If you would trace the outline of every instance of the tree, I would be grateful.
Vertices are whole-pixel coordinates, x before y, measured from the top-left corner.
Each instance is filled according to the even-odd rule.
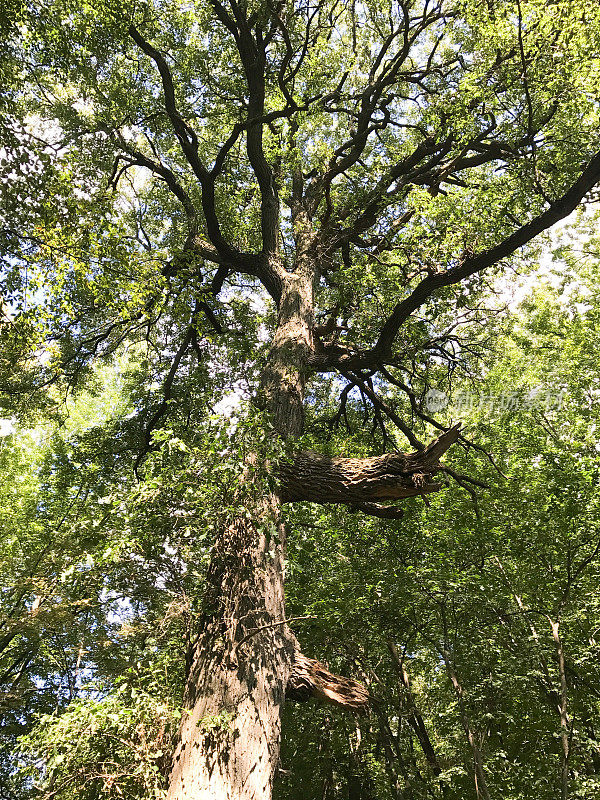
[[[594,60],[600,33],[600,13],[577,2],[511,2],[269,3],[125,4],[106,2],[73,9],[68,2],[47,0],[42,11],[22,5],[7,43],[7,59],[16,62],[15,47],[25,48],[23,72],[10,68],[15,106],[3,124],[14,133],[4,158],[10,187],[3,226],[8,273],[4,298],[16,316],[5,327],[8,389],[14,394],[28,390],[48,404],[47,386],[82,383],[94,359],[114,353],[125,342],[159,342],[162,349],[147,367],[148,386],[159,376],[160,394],[138,403],[140,425],[133,467],[140,473],[167,413],[198,414],[186,401],[182,369],[195,355],[207,371],[211,339],[246,334],[238,353],[252,362],[246,377],[264,427],[284,442],[276,463],[257,452],[245,454],[243,478],[215,536],[203,603],[203,618],[187,677],[184,714],[168,797],[269,798],[279,750],[280,710],[286,693],[296,699],[313,695],[354,709],[369,701],[364,687],[304,656],[286,618],[284,603],[285,526],[281,505],[300,501],[346,504],[362,514],[395,519],[403,512],[393,501],[436,492],[442,456],[454,442],[468,443],[456,425],[445,426],[429,416],[419,401],[442,362],[454,370],[457,348],[469,348],[456,331],[459,322],[481,317],[486,277],[507,263],[522,264],[534,250],[534,239],[577,208],[600,180],[597,89]],[[370,403],[385,446],[391,423],[415,451],[344,458],[300,449],[306,410],[316,392],[338,389],[343,407],[354,388]],[[403,414],[405,407],[440,433],[427,447]],[[31,349],[44,343],[50,358],[32,364]],[[384,399],[386,385],[401,392],[395,408]],[[484,772],[474,753],[479,786],[486,797]],[[38,194],[26,205],[22,195],[34,181]],[[269,346],[259,349],[262,322],[266,326]]]
[[[480,444],[495,452],[496,467],[459,450],[452,455],[454,471],[475,474],[491,488],[477,491],[478,518],[468,492],[447,488],[424,503],[410,502],[401,521],[361,517],[332,505],[290,504],[286,584],[288,614],[300,629],[303,647],[340,672],[360,677],[374,699],[370,714],[355,717],[305,703],[285,704],[281,766],[274,789],[276,798],[344,798],[362,793],[386,800],[400,796],[476,798],[473,755],[450,675],[459,678],[469,730],[475,737],[490,794],[512,800],[552,800],[561,793],[562,751],[559,717],[560,672],[550,622],[558,609],[567,681],[568,797],[580,799],[596,795],[598,782],[597,628],[598,624],[596,436],[597,256],[597,244],[581,241],[556,267],[553,289],[539,290],[509,319],[497,314],[482,332],[478,323],[466,338],[485,350],[465,364],[465,376],[454,375],[449,407],[438,416],[447,425],[459,414]],[[17,719],[23,732],[31,725],[31,691],[54,713],[41,718],[19,747],[41,798],[162,797],[169,750],[164,723],[178,714],[187,638],[195,632],[210,533],[233,505],[242,454],[260,446],[239,410],[236,430],[216,417],[199,418],[192,428],[174,413],[145,464],[144,479],[137,486],[128,480],[129,464],[110,454],[127,434],[131,406],[114,403],[115,386],[137,385],[135,374],[123,380],[123,364],[96,399],[87,391],[69,405],[69,423],[44,447],[51,452],[37,499],[29,500],[31,481],[26,461],[12,470],[9,498],[0,506],[2,531],[29,529],[16,556],[45,554],[34,572],[38,593],[25,592],[23,613],[12,614],[15,654],[39,640],[44,646],[2,708],[4,719]],[[374,447],[360,398],[348,398],[346,413],[352,434],[340,426],[328,442],[330,452],[368,452]],[[13,726],[4,724],[1,751],[13,760],[1,773],[15,787],[8,799],[27,797],[28,783],[20,784]],[[11,577],[10,538],[2,578],[2,618],[12,607],[11,585],[28,588]],[[335,396],[321,395],[309,409],[308,430],[335,411]],[[68,501],[83,485],[88,495],[53,536]],[[439,669],[444,631],[442,609],[450,637],[451,674]],[[193,406],[202,402],[211,386],[185,382]],[[33,519],[10,522],[22,498]],[[222,730],[228,719],[222,715],[205,720],[208,726]],[[2,673],[12,662],[10,650],[3,650]],[[38,605],[33,621],[26,608]]]

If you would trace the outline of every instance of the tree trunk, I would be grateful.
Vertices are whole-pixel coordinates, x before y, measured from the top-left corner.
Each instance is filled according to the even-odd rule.
[[[179,745],[176,749],[168,796],[170,800],[266,800],[270,797],[273,777],[277,765],[280,728],[280,710],[296,643],[285,623],[283,581],[284,528],[278,521],[276,503],[270,500],[260,502],[226,526],[218,539],[209,571],[204,624],[195,652],[187,683]]]
[[[558,661],[560,684],[560,700],[559,709],[561,733],[560,732],[562,750],[561,759],[560,784],[561,786],[561,800],[567,800],[569,788],[569,772],[570,738],[568,712],[568,690],[566,674],[566,668],[563,644],[559,631],[560,621],[554,621],[549,618]]]
[[[421,714],[417,707],[410,680],[405,664],[398,652],[395,643],[388,638],[387,645],[398,673],[401,695],[405,697],[407,718],[408,722],[414,730],[422,750],[435,776],[439,776],[442,770]],[[441,787],[445,794],[446,784],[442,782]]]
[[[220,527],[208,573],[202,629],[194,651],[186,687],[179,742],[175,751],[167,800],[269,800],[279,757],[280,710],[286,696],[297,701],[312,697],[354,710],[364,710],[369,702],[368,692],[358,682],[332,674],[322,664],[301,654],[296,640],[285,621],[284,587],[285,529],[280,516],[280,503],[303,499],[316,502],[343,502],[378,516],[395,517],[401,512],[395,507],[372,503],[373,499],[392,500],[437,490],[430,477],[439,469],[439,458],[459,435],[455,427],[420,452],[408,455],[395,454],[369,459],[328,459],[303,452],[291,465],[280,465],[280,497],[268,493],[254,476],[239,489],[239,513]],[[314,268],[300,264],[283,279],[277,330],[261,382],[259,402],[283,439],[298,436],[302,430],[306,362],[312,350]]]
[[[269,800],[279,758],[280,710],[297,648],[297,641],[285,623],[284,586],[285,530],[280,518],[278,498],[268,494],[254,479],[241,488],[239,513],[219,531],[208,573],[204,618],[186,686],[183,717],[170,780],[167,800]],[[297,270],[284,283],[276,333],[261,388],[262,404],[282,437],[296,436],[302,431],[304,391],[303,357],[311,345],[312,315],[312,281]],[[310,669],[299,669],[310,677]]]
[[[491,800],[487,784],[482,753],[477,742],[477,737],[475,732],[471,725],[465,704],[463,690],[452,664],[451,657],[446,649],[444,652],[444,659],[448,674],[457,698],[459,711],[462,725],[473,756],[475,790],[477,799],[480,800]]]
[[[460,718],[473,758],[475,793],[478,800],[491,800],[486,779],[483,756],[477,740],[477,736],[469,718],[465,701],[463,688],[456,672],[450,649],[448,630],[445,607],[441,604],[440,609],[443,628],[443,647],[440,652],[444,662],[448,676],[452,685],[457,701]]]

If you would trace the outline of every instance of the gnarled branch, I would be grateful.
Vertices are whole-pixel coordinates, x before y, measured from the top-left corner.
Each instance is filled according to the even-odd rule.
[[[291,673],[286,688],[286,698],[297,701],[306,701],[312,697],[348,710],[363,712],[367,710],[371,699],[367,689],[357,681],[331,673],[324,665],[297,652],[295,655]]]
[[[343,503],[376,516],[388,518],[397,518],[399,509],[393,506],[380,506],[377,501],[394,500],[431,493],[440,489],[442,484],[432,480],[434,475],[441,469],[440,458],[460,436],[459,424],[445,432],[423,449],[410,454],[391,453],[367,458],[330,458],[309,452],[299,453],[292,462],[281,463],[278,468],[281,485],[281,497],[284,502],[306,501],[320,503]]]

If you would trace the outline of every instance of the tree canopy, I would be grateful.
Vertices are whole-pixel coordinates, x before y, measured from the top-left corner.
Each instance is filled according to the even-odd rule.
[[[222,797],[271,798],[337,798],[592,798],[598,794],[598,474],[597,427],[598,252],[593,201],[600,176],[599,78],[600,10],[576,0],[341,2],[88,2],[11,0],[0,28],[1,233],[0,401],[5,419],[2,441],[0,627],[0,797],[18,798],[162,797],[188,742],[207,753],[222,781]],[[226,774],[227,748],[235,765],[246,752],[269,755],[263,794]],[[248,697],[269,722],[255,745],[242,709]],[[293,701],[311,696],[352,706],[368,696],[367,714]],[[585,202],[589,207],[553,241],[548,231]],[[170,800],[185,796],[180,788],[171,780]],[[520,300],[509,286],[523,278]]]

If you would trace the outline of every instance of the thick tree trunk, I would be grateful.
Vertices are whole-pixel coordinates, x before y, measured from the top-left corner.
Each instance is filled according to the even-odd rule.
[[[284,588],[285,529],[280,516],[280,503],[295,500],[349,503],[355,507],[386,518],[399,515],[397,507],[379,506],[372,499],[391,500],[429,492],[440,487],[430,480],[439,467],[439,458],[459,434],[454,428],[421,452],[408,455],[395,454],[369,459],[328,459],[304,452],[290,465],[280,465],[281,497],[270,495],[255,478],[239,489],[239,512],[220,527],[207,578],[204,619],[187,681],[179,743],[175,751],[167,800],[269,800],[279,757],[280,710],[286,696],[297,701],[312,697],[355,710],[364,710],[370,701],[367,691],[355,681],[332,674],[323,665],[302,655],[285,619]],[[314,269],[300,265],[283,280],[277,328],[261,384],[259,401],[282,438],[295,437],[302,432],[305,377],[305,365],[312,350],[313,307],[312,284]]]
[[[279,757],[280,712],[298,644],[286,624],[283,585],[285,545],[285,530],[279,515],[279,499],[262,491],[262,486],[254,481],[241,490],[239,514],[222,527],[215,544],[208,575],[204,618],[187,682],[179,743],[175,752],[167,800],[269,800]],[[283,438],[300,434],[303,422],[304,381],[303,360],[311,347],[312,313],[312,278],[298,269],[284,282],[277,329],[261,388],[262,405]]]
[[[216,544],[208,578],[204,624],[195,652],[187,686],[179,744],[175,753],[168,798],[174,800],[266,800],[270,797],[273,777],[277,765],[280,728],[280,711],[296,645],[293,636],[284,624],[283,565],[284,531],[277,518],[276,504],[271,501],[259,501],[224,528]]]

